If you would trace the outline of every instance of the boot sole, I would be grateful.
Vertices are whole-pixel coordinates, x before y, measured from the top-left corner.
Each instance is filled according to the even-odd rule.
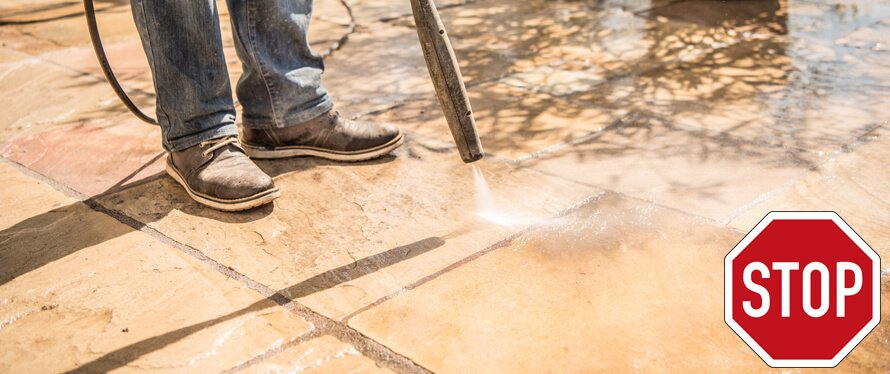
[[[385,144],[372,148],[358,151],[348,152],[335,151],[312,147],[305,147],[301,146],[289,147],[268,148],[255,146],[248,144],[242,142],[242,146],[246,154],[253,159],[276,159],[296,157],[316,157],[335,161],[356,162],[369,160],[381,157],[392,152],[403,144],[403,135],[400,133],[397,137]]]
[[[214,209],[226,212],[238,212],[251,209],[268,204],[280,197],[280,190],[276,187],[249,197],[231,200],[209,197],[192,190],[180,175],[178,171],[172,166],[168,160],[166,164],[166,172],[185,189],[188,194],[192,199],[201,204]]]

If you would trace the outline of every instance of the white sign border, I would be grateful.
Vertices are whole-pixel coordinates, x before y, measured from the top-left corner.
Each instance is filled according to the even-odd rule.
[[[880,257],[836,212],[814,212],[796,211],[792,212],[774,211],[766,215],[727,255],[724,262],[724,313],[725,323],[769,366],[773,368],[834,368],[880,323]],[[732,295],[732,262],[769,224],[777,220],[831,220],[873,261],[873,282],[872,286],[873,300],[873,317],[860,332],[851,339],[835,357],[829,360],[788,360],[774,359],[737,323],[733,320]]]

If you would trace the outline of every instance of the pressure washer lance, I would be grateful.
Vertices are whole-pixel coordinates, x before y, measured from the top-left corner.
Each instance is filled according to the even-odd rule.
[[[467,164],[483,159],[484,153],[478,135],[472,110],[457,60],[433,0],[410,0],[424,57],[442,109],[462,159]],[[85,15],[93,47],[104,75],[123,104],[139,119],[150,124],[157,125],[157,121],[144,113],[133,103],[116,78],[109,63],[100,37],[93,0],[84,0]],[[348,4],[344,3],[350,11]]]
[[[475,120],[466,89],[455,54],[433,0],[411,0],[412,8],[418,35],[429,72],[437,94],[439,102],[463,161],[467,163],[478,161],[484,157],[484,152],[477,132]]]

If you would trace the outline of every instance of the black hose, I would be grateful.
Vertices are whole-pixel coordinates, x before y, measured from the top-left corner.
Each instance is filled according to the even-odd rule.
[[[130,98],[117,80],[106,56],[99,32],[93,0],[84,0],[85,14],[92,44],[96,55],[104,75],[121,101],[136,117],[145,122],[150,124],[157,125],[158,121],[142,112]]]

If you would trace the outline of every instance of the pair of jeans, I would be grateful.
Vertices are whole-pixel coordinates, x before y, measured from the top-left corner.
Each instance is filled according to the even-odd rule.
[[[162,130],[164,148],[169,151],[179,151],[207,140],[237,134],[236,115],[224,53],[217,7],[215,0],[131,0],[134,17],[150,65],[157,94],[157,118]],[[280,128],[300,124],[323,114],[332,108],[332,102],[322,84],[323,59],[310,49],[307,34],[312,11],[312,0],[227,0],[234,37],[234,45],[244,70],[235,90],[243,110],[241,123],[246,127],[259,129]]]

